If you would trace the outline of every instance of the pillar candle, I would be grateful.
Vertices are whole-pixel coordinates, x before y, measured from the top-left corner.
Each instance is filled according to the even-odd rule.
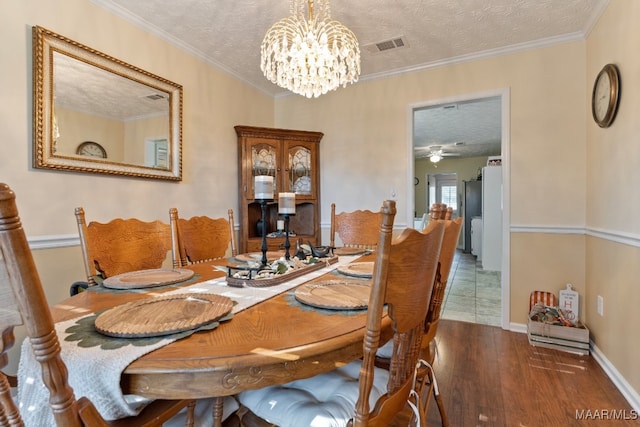
[[[254,191],[254,199],[260,199],[258,200],[267,199],[273,199],[274,193],[274,185],[273,176],[265,175],[263,176],[255,176]]]
[[[280,192],[279,195],[279,206],[278,204],[280,214],[295,214],[295,193],[288,193]]]
[[[284,220],[277,220],[277,229],[280,230],[284,230]]]

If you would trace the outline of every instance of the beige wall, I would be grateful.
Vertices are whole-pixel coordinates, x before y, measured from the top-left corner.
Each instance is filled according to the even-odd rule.
[[[586,254],[587,298],[586,317],[591,333],[591,338],[598,347],[602,351],[631,386],[636,390],[640,390],[640,370],[638,366],[638,356],[640,352],[640,334],[637,327],[640,323],[640,291],[638,287],[638,277],[640,277],[640,248],[611,241],[607,239],[590,236],[586,238],[587,244]],[[603,316],[597,314],[596,298],[599,294],[604,299]]]
[[[640,251],[640,199],[637,195],[640,181],[640,146],[638,139],[640,124],[637,114],[640,109],[640,59],[637,43],[640,38],[640,2],[613,0],[588,38],[586,67],[587,85],[590,89],[596,76],[606,63],[616,63],[621,73],[621,97],[617,116],[611,127],[602,130],[591,119],[590,102],[585,103],[585,114],[588,118],[586,140],[587,176],[586,225],[589,236],[586,240],[586,320],[592,332],[592,340],[637,393],[640,389],[640,366],[637,359],[640,354],[640,333],[637,327],[640,323],[640,288],[638,284]],[[604,301],[603,316],[597,313],[597,295],[602,296]]]
[[[147,33],[86,0],[28,0],[3,3],[0,19],[0,37],[2,49],[2,64],[0,74],[3,90],[0,106],[0,182],[7,182],[16,192],[25,229],[29,237],[45,239],[78,234],[73,213],[75,207],[84,206],[88,220],[106,220],[116,217],[136,217],[146,220],[158,218],[168,221],[168,209],[173,206],[179,207],[182,215],[206,214],[213,216],[226,216],[228,207],[237,210],[237,180],[236,137],[233,126],[239,124],[263,126],[273,126],[273,99],[173,46]],[[160,76],[183,85],[183,181],[179,183],[162,181],[37,170],[31,167],[32,110],[31,29],[35,25],[39,25]],[[62,283],[55,278],[56,267],[45,262],[40,267],[45,287],[69,287],[66,280]],[[79,257],[76,266],[81,267]]]
[[[169,139],[170,133],[169,125],[170,119],[168,115],[155,117],[127,122],[125,126],[125,137],[126,157],[126,162],[141,165],[145,165],[146,141],[152,139],[154,140]]]
[[[60,131],[60,135],[56,142],[56,154],[75,155],[79,144],[86,141],[93,141],[98,143],[106,149],[108,160],[112,162],[145,165],[145,140],[150,139],[169,139],[169,116],[147,118],[125,122],[61,108],[56,108],[56,116]]]
[[[179,206],[184,216],[196,213],[225,216],[228,208],[237,209],[237,179],[236,138],[233,126],[239,124],[273,126],[273,99],[172,45],[153,36],[86,0],[27,0],[4,3],[0,21],[3,65],[0,69],[0,79],[3,83],[3,101],[0,105],[0,126],[3,136],[0,146],[0,180],[8,182],[17,192],[25,228],[30,236],[77,234],[73,207],[84,206],[89,219],[106,220],[114,217],[167,218],[169,206]],[[183,85],[183,181],[179,183],[161,181],[35,170],[31,168],[32,109],[31,78],[31,29],[32,25],[39,25],[172,81]],[[42,221],[43,217],[56,220]]]
[[[62,130],[56,141],[56,152],[60,154],[75,155],[79,144],[86,141],[92,141],[100,143],[105,148],[109,160],[117,162],[123,162],[124,154],[123,143],[125,134],[123,125],[121,122],[61,108],[57,108],[55,112],[58,125]]]
[[[544,290],[554,292],[557,297],[559,289],[565,289],[567,283],[571,283],[574,290],[579,292],[581,305],[580,310],[582,319],[586,318],[584,314],[585,308],[585,236],[581,234],[560,234],[536,232],[530,233],[511,233],[511,277],[522,278],[520,283],[527,286],[512,286],[510,308],[513,322],[526,323],[528,312],[530,294],[532,290]]]

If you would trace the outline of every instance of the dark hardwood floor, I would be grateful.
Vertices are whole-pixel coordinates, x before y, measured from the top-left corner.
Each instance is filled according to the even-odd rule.
[[[449,419],[452,427],[478,426],[503,427],[639,426],[640,419],[594,359],[589,356],[580,356],[564,352],[531,346],[528,342],[526,334],[504,331],[499,327],[442,319],[438,331],[438,353],[434,366],[436,377]],[[432,398],[426,423],[430,426],[440,426],[440,419],[435,402]],[[408,426],[409,413],[397,418],[393,426]]]

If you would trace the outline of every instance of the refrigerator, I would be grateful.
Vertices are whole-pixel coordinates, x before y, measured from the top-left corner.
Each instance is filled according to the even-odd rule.
[[[501,271],[502,251],[502,166],[488,166],[483,168],[482,191],[482,267],[484,270],[497,271]]]
[[[471,253],[471,244],[472,240],[471,231],[471,225],[474,217],[480,217],[482,214],[482,181],[472,180],[474,181],[463,181],[464,190],[463,197],[462,214],[464,223],[463,227],[464,245],[464,253]]]

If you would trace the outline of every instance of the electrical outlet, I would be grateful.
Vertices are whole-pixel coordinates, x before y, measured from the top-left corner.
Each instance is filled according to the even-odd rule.
[[[603,316],[603,311],[604,301],[602,296],[598,295],[597,298],[597,311],[600,316]]]

